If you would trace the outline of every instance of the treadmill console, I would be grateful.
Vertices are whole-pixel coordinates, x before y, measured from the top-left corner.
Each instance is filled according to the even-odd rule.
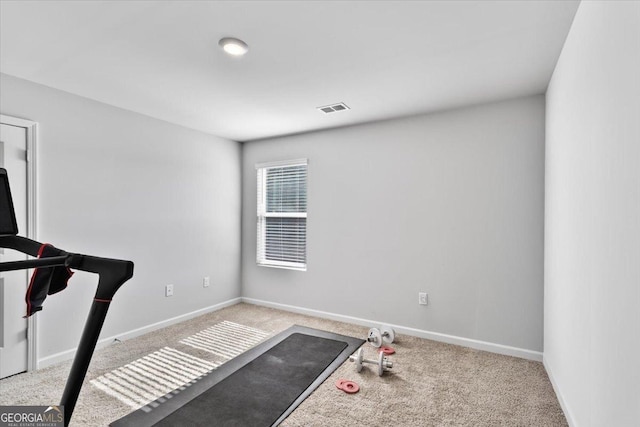
[[[0,235],[14,235],[18,234],[17,224],[9,184],[6,168],[0,168]]]

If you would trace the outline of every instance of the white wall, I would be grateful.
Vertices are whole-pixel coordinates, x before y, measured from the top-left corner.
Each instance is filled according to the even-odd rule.
[[[640,421],[640,67],[640,2],[600,2],[590,1],[581,3],[547,92],[545,248],[545,276],[544,357],[546,366],[571,425],[583,427],[598,426],[638,426]]]
[[[114,298],[103,332],[102,337],[113,336],[238,297],[240,290],[241,145],[236,143],[5,75],[0,75],[0,113],[39,122],[38,160],[39,194],[38,200],[39,239],[70,251],[131,260],[135,263],[134,278],[125,284]],[[75,347],[94,294],[97,276],[78,271],[63,293],[48,298],[39,317],[39,358],[45,358]],[[164,298],[164,285],[175,284],[175,296]],[[211,276],[212,287],[202,288],[203,276]]]
[[[537,96],[440,113],[243,144],[243,297],[361,318],[536,351],[542,351],[543,276],[544,98]],[[256,266],[256,162],[309,158],[308,271],[302,272]],[[418,306],[418,291],[429,292],[430,306]]]

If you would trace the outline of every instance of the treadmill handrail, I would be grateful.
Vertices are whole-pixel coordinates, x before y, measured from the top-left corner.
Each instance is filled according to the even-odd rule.
[[[121,285],[133,276],[133,262],[129,261],[99,257],[88,255],[72,253],[61,251],[63,256],[68,258],[65,264],[68,267],[77,270],[94,273],[100,276],[96,294],[96,298],[110,300],[117,291]],[[37,257],[42,244],[34,240],[19,236],[0,236],[0,247],[3,248],[13,249],[32,256]],[[32,268],[27,266],[24,268]]]
[[[68,266],[68,264],[70,257],[66,255],[62,256],[59,256],[44,258],[23,260],[17,261],[0,262],[0,272],[26,269],[33,268],[39,268],[61,266]]]

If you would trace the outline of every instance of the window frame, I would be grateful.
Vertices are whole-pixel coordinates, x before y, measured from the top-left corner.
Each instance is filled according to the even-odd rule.
[[[256,244],[256,262],[258,266],[303,271],[307,271],[307,249],[306,244],[307,228],[308,206],[306,206],[305,212],[266,212],[267,188],[267,184],[266,173],[268,169],[301,166],[305,166],[307,175],[304,185],[308,187],[308,159],[298,159],[264,163],[259,163],[255,165],[257,178],[257,212],[256,231],[257,235]],[[267,242],[266,235],[267,231],[266,222],[266,218],[305,218],[305,240],[304,263],[269,259],[266,258],[266,246]]]

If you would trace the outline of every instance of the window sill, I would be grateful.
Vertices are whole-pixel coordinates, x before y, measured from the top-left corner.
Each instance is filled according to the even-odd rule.
[[[301,271],[305,271],[307,270],[306,266],[302,267],[286,265],[277,264],[263,263],[257,263],[257,266],[262,267],[274,268],[290,270]]]

